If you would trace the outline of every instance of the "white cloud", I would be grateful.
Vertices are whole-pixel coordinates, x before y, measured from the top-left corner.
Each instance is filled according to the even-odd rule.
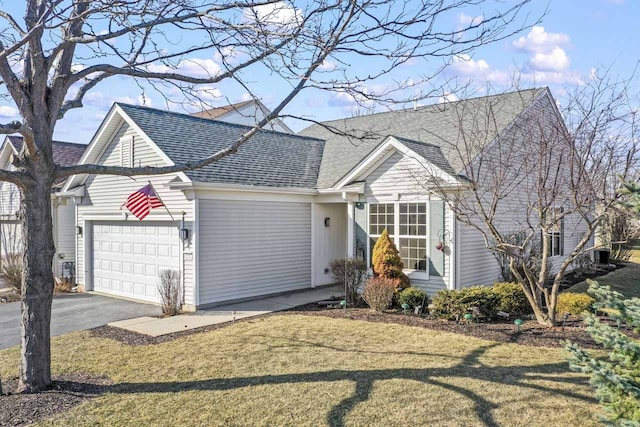
[[[463,54],[453,58],[453,62],[450,66],[450,70],[462,75],[470,76],[475,75],[481,75],[485,74],[489,71],[490,67],[486,61],[481,59],[476,61],[467,54]]]
[[[99,91],[91,91],[84,96],[83,101],[84,105],[93,107],[102,110],[106,110],[110,108],[112,104],[117,102],[126,104],[150,106],[152,105],[151,98],[141,95],[135,97],[127,95],[125,96],[109,96],[109,95]]]
[[[301,9],[297,9],[283,1],[271,3],[258,6],[245,10],[244,17],[247,22],[256,23],[271,31],[279,30],[285,31],[296,26],[301,22],[303,18]]]
[[[561,47],[555,47],[548,53],[536,52],[531,57],[529,63],[532,69],[539,71],[561,71],[569,68],[570,62],[566,52]]]
[[[467,15],[463,13],[461,13],[457,15],[456,20],[458,24],[464,27],[475,26],[480,25],[484,20],[483,16],[473,16]]]
[[[337,63],[328,59],[325,59],[321,65],[318,68],[319,71],[334,71],[337,67]]]
[[[438,103],[454,102],[459,100],[459,98],[455,93],[449,92],[444,92],[443,95],[438,98]]]
[[[568,57],[561,55],[565,52],[554,55],[543,55],[539,56],[533,55],[524,68],[498,69],[492,68],[488,62],[482,59],[475,60],[464,54],[455,58],[450,66],[446,71],[447,76],[458,79],[462,79],[462,84],[469,83],[475,83],[481,85],[488,83],[508,87],[517,81],[533,83],[537,85],[548,84],[584,84],[585,78],[582,74],[568,69],[569,65]],[[537,63],[531,63],[535,59]]]
[[[563,33],[550,33],[545,31],[544,27],[540,26],[534,26],[526,36],[521,37],[513,43],[513,46],[519,50],[529,52],[547,53],[557,47],[565,46],[570,44],[570,37]]]
[[[175,65],[171,66],[164,64],[150,64],[147,68],[150,72],[165,73],[177,73],[198,78],[207,78],[215,76],[219,74],[221,70],[221,66],[213,59],[207,58],[188,58],[180,61]]]
[[[17,109],[13,107],[9,106],[0,106],[0,117],[7,118],[12,118],[18,116],[19,113]]]

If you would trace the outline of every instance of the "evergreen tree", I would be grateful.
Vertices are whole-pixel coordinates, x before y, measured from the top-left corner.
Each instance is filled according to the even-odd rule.
[[[628,181],[629,182],[622,181],[621,187],[618,191],[619,194],[623,196],[625,200],[623,202],[624,205],[633,209],[640,214],[640,185],[638,182]]]
[[[377,240],[373,248],[372,261],[374,273],[378,276],[395,280],[397,282],[396,289],[400,290],[410,286],[409,278],[403,271],[404,266],[398,251],[395,245],[389,236],[388,232],[385,228],[383,232]]]
[[[608,424],[624,426],[640,426],[640,343],[619,331],[619,329],[604,323],[595,315],[590,313],[585,316],[586,330],[596,342],[602,345],[609,353],[607,359],[595,358],[576,344],[568,342],[566,347],[570,354],[569,360],[571,369],[591,375],[590,383],[596,390],[596,396],[605,407],[609,418]],[[640,331],[640,298],[624,299],[622,294],[610,290],[609,286],[601,286],[596,282],[588,280],[590,286],[588,292],[596,298],[594,305],[595,310],[606,308],[610,318],[614,319],[619,327],[624,325],[635,328],[636,332]]]
[[[594,296],[596,300],[593,307],[597,310],[607,308],[608,316],[617,322],[618,329],[605,324],[594,314],[587,314],[584,321],[587,327],[587,331],[596,342],[602,345],[609,353],[607,359],[596,359],[576,344],[568,342],[566,347],[570,354],[570,366],[572,370],[590,374],[590,382],[596,390],[596,395],[607,411],[609,424],[625,426],[640,426],[640,343],[619,331],[620,327],[624,325],[633,328],[636,332],[640,332],[640,298],[624,299],[623,295],[593,281],[587,280],[590,286],[588,292]],[[618,193],[623,196],[621,203],[640,212],[640,185],[635,182],[622,182],[622,186]]]

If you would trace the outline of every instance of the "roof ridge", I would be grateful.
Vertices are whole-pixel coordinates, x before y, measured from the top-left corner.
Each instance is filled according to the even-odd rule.
[[[402,141],[402,140],[427,146],[434,147],[439,149],[443,148],[439,145],[435,144],[417,140],[416,139],[408,138],[392,134],[388,136],[390,136]]]
[[[53,143],[60,144],[70,145],[84,147],[88,146],[88,144],[82,143],[71,142],[65,141],[52,140]]]
[[[454,104],[487,98],[495,98],[527,92],[535,92],[535,91],[548,89],[548,85],[543,87],[535,88],[523,89],[497,94],[485,95],[469,98],[459,99],[455,101],[449,101],[442,103],[434,103],[420,106],[416,109],[412,107],[410,108],[403,108],[395,110],[390,110],[366,114],[360,116],[340,118],[316,123],[311,124],[309,127],[319,124],[319,125],[323,125],[331,123],[340,122],[356,119],[363,117],[368,117],[385,114],[393,113],[421,111],[430,108],[441,106]],[[306,128],[301,131],[302,133]]]
[[[192,114],[164,110],[157,108],[117,102],[113,104],[140,110],[145,110],[170,115],[182,117],[188,119],[206,123],[214,122],[228,126],[250,130],[255,128],[251,126],[228,122],[222,120],[218,120],[214,118],[206,118],[190,115]],[[299,135],[295,133],[290,133],[278,131],[270,129],[266,129],[263,127],[260,132],[272,133],[285,136],[292,137],[296,139],[301,139],[321,141],[326,141],[323,139],[309,136]]]
[[[63,141],[53,139],[51,143],[62,144],[73,145],[82,146],[86,146],[89,144],[75,142]],[[10,139],[12,138],[19,139],[22,143],[24,140],[23,136],[19,135],[6,135],[6,137]]]
[[[243,101],[235,103],[225,105],[217,107],[213,107],[208,109],[203,110],[197,113],[199,113],[206,112],[214,110],[223,109],[229,109],[230,112],[233,109],[247,105],[250,103],[256,102],[256,100],[245,100],[247,101]]]

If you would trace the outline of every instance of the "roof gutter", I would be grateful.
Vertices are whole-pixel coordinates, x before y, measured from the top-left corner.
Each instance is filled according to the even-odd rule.
[[[240,192],[252,192],[269,193],[290,194],[313,195],[318,194],[318,190],[306,188],[284,187],[256,186],[233,184],[227,184],[200,182],[187,183],[183,182],[168,183],[169,189],[184,190],[200,190],[217,191]]]

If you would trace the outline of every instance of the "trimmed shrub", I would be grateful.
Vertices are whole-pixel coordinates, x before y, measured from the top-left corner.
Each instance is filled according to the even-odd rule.
[[[373,271],[376,275],[381,277],[395,280],[397,290],[401,290],[410,286],[410,282],[408,276],[402,271],[404,267],[401,258],[397,249],[390,237],[386,229],[385,229],[374,245],[372,256]]]
[[[23,274],[22,256],[18,254],[12,254],[3,258],[0,267],[0,278],[13,289],[16,293],[20,294],[22,286],[22,272]]]
[[[472,312],[473,307],[477,307],[479,314],[489,319],[493,318],[498,310],[500,299],[493,291],[491,287],[479,286],[474,286],[458,290],[441,290],[433,297],[431,314],[437,317],[452,320],[460,320],[464,314]]]
[[[572,315],[579,315],[586,311],[589,311],[595,301],[589,294],[566,292],[558,295],[556,314],[563,315],[567,314]]]
[[[396,287],[396,281],[382,277],[372,277],[367,283],[364,288],[363,294],[362,296],[365,302],[375,311],[382,311],[390,306],[392,302]]]
[[[420,306],[427,303],[426,292],[420,289],[414,287],[410,287],[400,291],[397,295],[397,299],[399,306],[405,303],[414,308]]]
[[[459,294],[457,290],[440,290],[432,299],[430,312],[433,316],[449,320],[458,320],[465,313],[466,309],[462,311],[461,305],[459,303]]]
[[[499,300],[497,310],[508,313],[513,316],[522,316],[532,313],[532,308],[520,284],[512,282],[499,282],[492,285],[493,292],[498,296]]]
[[[161,307],[163,315],[171,316],[179,314],[182,307],[183,291],[181,283],[180,271],[167,269],[160,271],[158,288],[161,299]]]
[[[343,285],[345,289],[345,298],[349,306],[356,306],[360,301],[360,293],[363,281],[366,276],[367,267],[365,260],[358,258],[335,258],[330,264],[330,268],[335,282]]]
[[[63,278],[54,278],[54,291],[64,293],[68,293],[72,292],[74,285],[71,281]]]

